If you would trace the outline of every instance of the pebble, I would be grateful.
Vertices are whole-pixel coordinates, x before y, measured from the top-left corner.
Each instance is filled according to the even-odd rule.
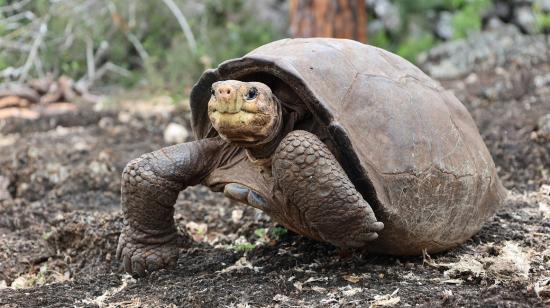
[[[550,114],[547,114],[539,118],[537,125],[538,129],[538,136],[548,140],[550,140]]]
[[[188,130],[183,125],[175,123],[171,123],[165,128],[164,132],[163,137],[164,135],[164,141],[169,144],[176,144],[185,142],[188,138],[190,134]]]
[[[436,34],[440,37],[446,40],[448,40],[452,38],[454,33],[453,24],[453,16],[454,16],[451,12],[445,11],[444,11],[439,14],[439,18],[436,24],[435,29]]]
[[[3,176],[0,176],[0,201],[5,200],[10,200],[12,199],[11,195],[8,190],[8,185],[9,187],[10,182],[8,178]]]
[[[537,29],[537,21],[535,16],[530,6],[521,6],[523,7],[516,8],[514,12],[516,22],[521,28],[529,33],[535,33]]]

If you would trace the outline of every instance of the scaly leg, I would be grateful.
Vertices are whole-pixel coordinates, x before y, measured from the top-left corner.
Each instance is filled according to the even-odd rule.
[[[273,157],[272,169],[275,182],[275,188],[281,191],[286,204],[282,206],[283,219],[282,223],[297,232],[315,239],[325,241],[340,247],[360,247],[365,246],[367,242],[378,238],[377,232],[384,228],[383,222],[378,222],[370,206],[356,189],[340,165],[324,143],[311,133],[297,130],[290,133],[281,141]]]
[[[183,238],[177,232],[173,217],[174,211],[174,205],[180,191],[186,188],[197,184],[215,168],[221,164],[219,154],[227,144],[219,138],[211,138],[172,146],[144,155],[128,163],[122,174],[121,202],[124,218],[124,227],[120,236],[117,251],[117,257],[122,259],[125,271],[134,275],[143,276],[146,272],[174,266],[178,257],[178,249],[182,246]]]

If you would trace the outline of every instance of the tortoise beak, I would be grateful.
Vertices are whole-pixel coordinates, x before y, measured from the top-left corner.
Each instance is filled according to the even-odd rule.
[[[238,96],[239,90],[230,85],[224,84],[217,84],[215,83],[212,87],[214,96],[216,101],[213,105],[213,108],[217,111],[221,113],[230,113],[232,114],[240,112],[243,104],[243,99]]]

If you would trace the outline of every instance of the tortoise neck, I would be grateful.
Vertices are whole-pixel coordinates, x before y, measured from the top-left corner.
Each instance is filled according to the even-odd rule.
[[[248,155],[257,160],[264,160],[270,158],[275,151],[281,141],[283,137],[281,133],[282,129],[280,129],[273,139],[267,143],[252,147],[246,148]]]

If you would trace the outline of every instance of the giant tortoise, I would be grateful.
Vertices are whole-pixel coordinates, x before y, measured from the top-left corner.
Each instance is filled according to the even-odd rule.
[[[504,199],[505,191],[497,175],[494,163],[469,113],[457,98],[409,62],[387,51],[350,40],[321,38],[279,40],[257,48],[241,58],[224,61],[217,69],[207,70],[192,89],[190,100],[195,141],[171,146],[142,156],[128,163],[123,173],[121,199],[125,223],[116,253],[122,260],[126,271],[138,275],[175,264],[181,242],[173,219],[174,205],[180,191],[189,186],[201,184],[268,213],[275,221],[300,234],[344,248],[359,247],[369,252],[394,255],[416,255],[424,252],[440,252],[459,245],[476,233]]]

